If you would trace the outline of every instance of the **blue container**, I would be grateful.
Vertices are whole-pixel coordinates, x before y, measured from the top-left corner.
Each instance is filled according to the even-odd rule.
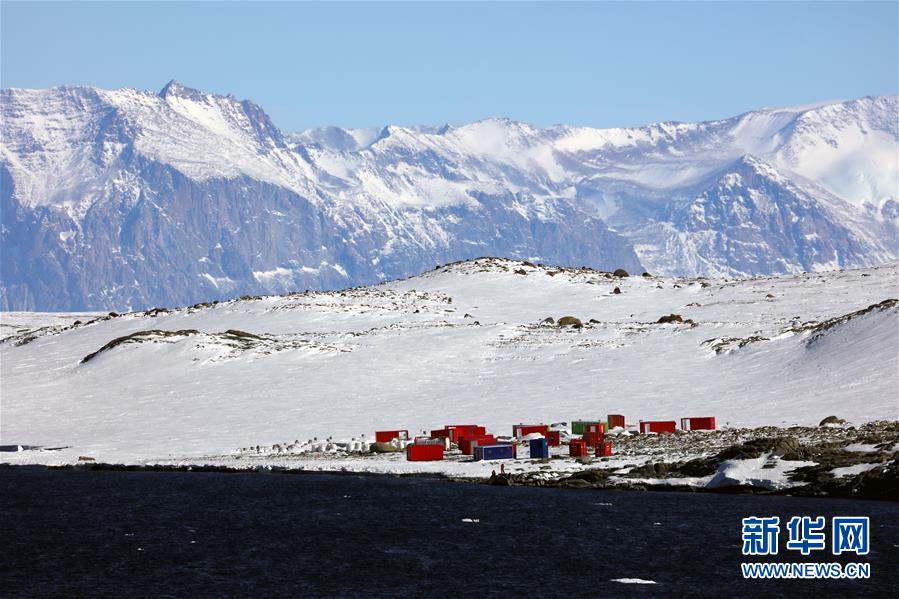
[[[546,438],[530,439],[530,457],[533,459],[548,459],[550,456],[548,442]]]
[[[478,446],[474,448],[474,456],[475,460],[486,460],[509,459],[513,459],[515,455],[514,447],[510,444],[489,444],[491,445]]]

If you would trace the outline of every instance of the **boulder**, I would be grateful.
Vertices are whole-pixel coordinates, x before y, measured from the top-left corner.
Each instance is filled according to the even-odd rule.
[[[605,482],[611,473],[611,470],[594,468],[574,473],[565,480],[582,480],[593,484]]]
[[[581,320],[577,318],[572,316],[562,316],[558,321],[558,326],[571,326],[577,328],[583,327]]]
[[[658,319],[657,323],[661,324],[668,323],[680,323],[684,322],[682,316],[678,314],[668,314],[670,315],[663,316]]]
[[[845,420],[838,417],[834,415],[830,415],[820,421],[819,426],[824,426],[833,424],[838,425],[845,424],[846,422]]]
[[[567,488],[591,488],[595,485],[587,480],[572,478],[564,479],[559,482],[559,486]]]
[[[233,337],[243,339],[250,339],[259,340],[263,339],[260,336],[240,330],[234,329],[229,329],[223,334]]]
[[[514,273],[518,275],[525,275],[525,276],[529,273],[523,269],[518,269],[514,270]]]
[[[541,321],[541,324],[547,324],[551,325],[556,323],[555,322],[554,318],[550,317],[548,317]]]
[[[621,294],[621,292],[620,288],[616,286],[613,290],[612,293],[615,294]]]
[[[801,445],[797,439],[792,437],[781,437],[776,440],[772,449],[772,454],[776,456],[785,457],[793,457],[800,453],[801,449]]]
[[[629,275],[629,274],[626,270],[619,268],[620,269],[616,269],[613,273],[613,276],[621,278],[630,276]]]

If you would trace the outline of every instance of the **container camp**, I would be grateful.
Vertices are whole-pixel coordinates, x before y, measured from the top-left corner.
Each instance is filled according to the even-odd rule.
[[[605,423],[589,423],[584,425],[583,439],[588,447],[594,447],[603,441],[605,433]]]
[[[386,431],[376,431],[375,436],[376,442],[388,443],[394,439],[408,440],[410,438],[407,430],[388,430]]]
[[[612,455],[612,441],[604,441],[595,446],[595,457],[608,457]]]
[[[460,438],[458,446],[464,455],[473,455],[475,446],[484,445],[495,444],[497,441],[493,435],[477,435],[479,436],[468,437],[464,436]]]
[[[716,424],[715,417],[686,417],[681,419],[681,429],[686,431],[691,430],[716,430]]]
[[[639,420],[639,429],[640,433],[674,433],[676,430],[676,422],[672,420],[670,421],[647,421]]]
[[[611,428],[625,428],[625,419],[623,415],[609,414],[607,418],[608,427],[607,430],[611,430]]]
[[[530,434],[537,433],[546,436],[548,429],[548,425],[544,424],[527,425],[523,424],[513,425],[513,437],[520,438]]]
[[[514,459],[516,456],[516,446],[508,443],[496,443],[487,445],[479,445],[474,448],[474,460],[480,460]]]
[[[586,443],[581,439],[572,439],[569,444],[569,453],[570,457],[578,457],[587,456],[588,452]]]
[[[561,445],[561,432],[557,430],[550,430],[546,433],[545,437],[549,446],[553,447]]]
[[[546,438],[541,438],[539,439],[531,439],[529,443],[530,453],[530,457],[533,459],[549,459],[550,455],[549,450],[549,446]]]
[[[442,444],[438,443],[427,443],[423,444],[411,444],[406,446],[406,455],[407,461],[439,461],[444,459],[444,448]]]

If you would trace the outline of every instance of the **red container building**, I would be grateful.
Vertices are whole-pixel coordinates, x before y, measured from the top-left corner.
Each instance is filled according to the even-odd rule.
[[[685,418],[681,418],[681,430],[716,430],[716,424],[715,417],[687,417]]]
[[[409,439],[409,435],[407,430],[391,430],[389,431],[376,431],[375,436],[376,442],[389,443],[393,438]]]
[[[604,441],[595,446],[595,457],[607,457],[612,455],[612,441]]]
[[[625,428],[625,419],[623,415],[619,415],[609,414],[607,418],[608,425],[610,429],[618,427],[619,428]]]
[[[453,442],[457,444],[461,437],[466,436],[485,435],[486,431],[485,427],[476,425],[447,425],[443,428],[432,432],[432,436],[447,437]]]
[[[639,429],[640,433],[674,433],[676,429],[676,422],[672,420],[670,421],[647,421],[639,420]]]
[[[458,446],[464,455],[473,455],[475,447],[480,445],[495,444],[497,441],[495,437],[491,435],[479,435],[470,437],[464,436],[459,439]]]
[[[594,447],[603,441],[605,432],[605,425],[602,423],[590,423],[584,425],[583,439],[588,447]]]
[[[406,456],[408,461],[439,461],[444,459],[444,449],[442,445],[438,444],[411,444],[406,447]]]
[[[555,446],[559,446],[561,443],[561,436],[560,431],[556,430],[548,430],[545,436],[548,446],[552,447]]]
[[[588,455],[588,451],[587,444],[581,439],[572,439],[569,444],[569,455],[572,457],[580,457]]]
[[[513,426],[513,437],[519,438],[534,433],[539,433],[545,437],[548,431],[548,425],[543,424],[533,425],[518,424]]]

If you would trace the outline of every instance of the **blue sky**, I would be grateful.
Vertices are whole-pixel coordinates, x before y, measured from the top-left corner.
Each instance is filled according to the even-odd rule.
[[[734,115],[753,108],[897,93],[898,3],[641,2],[637,3],[239,3],[79,3],[1,2],[0,83],[4,87],[42,87],[77,84],[157,90],[173,78],[189,86],[255,100],[286,132],[321,125],[363,126],[462,123],[492,116],[505,116],[543,126],[558,123],[605,127],[635,125],[662,120],[700,120]]]

